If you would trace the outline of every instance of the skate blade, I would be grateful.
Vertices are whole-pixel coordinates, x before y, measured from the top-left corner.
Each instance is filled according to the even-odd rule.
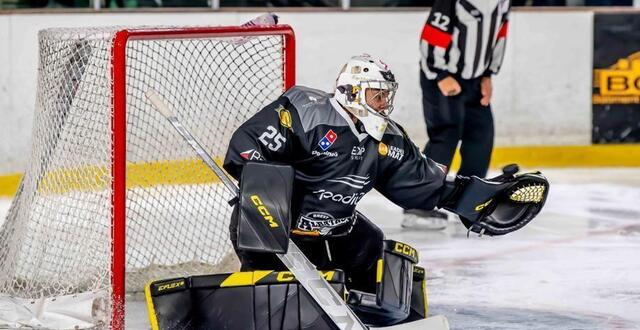
[[[442,230],[446,229],[448,223],[448,219],[436,218],[426,218],[411,214],[406,214],[403,221],[401,225],[402,228],[411,229],[425,230],[429,230],[433,231]]]

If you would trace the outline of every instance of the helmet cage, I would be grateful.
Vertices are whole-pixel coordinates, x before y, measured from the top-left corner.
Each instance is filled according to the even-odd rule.
[[[361,81],[357,87],[358,91],[355,101],[359,103],[368,112],[379,117],[386,118],[393,112],[394,108],[393,103],[398,86],[397,82],[373,80]],[[376,90],[375,94],[373,98],[381,97],[385,98],[386,108],[382,110],[377,110],[367,103],[366,94],[367,90]]]

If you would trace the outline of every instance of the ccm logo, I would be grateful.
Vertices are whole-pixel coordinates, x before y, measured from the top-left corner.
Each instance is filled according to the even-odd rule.
[[[257,208],[260,214],[263,216],[264,220],[268,222],[270,227],[274,228],[278,227],[278,224],[270,214],[270,213],[259,197],[256,195],[251,195],[250,198],[253,203]]]
[[[292,281],[296,279],[294,275],[289,271],[282,271],[277,273],[276,281],[281,282],[285,282]],[[327,281],[329,281],[333,279],[335,272],[336,271],[319,271],[320,275]]]
[[[492,202],[492,199],[491,199],[486,202],[478,205],[475,207],[475,211],[478,212],[482,211],[482,210]]]
[[[394,251],[408,256],[416,258],[417,256],[417,252],[415,249],[408,245],[398,242],[396,242],[394,249]]]

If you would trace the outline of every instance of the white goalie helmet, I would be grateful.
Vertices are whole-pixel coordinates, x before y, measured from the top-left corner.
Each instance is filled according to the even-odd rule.
[[[398,85],[393,74],[386,63],[367,54],[351,57],[343,67],[337,79],[334,97],[343,107],[362,122],[367,133],[377,140],[381,140],[387,126],[389,116],[393,110],[393,101]],[[369,101],[377,100],[375,105],[367,103],[367,90],[371,90],[369,94]]]

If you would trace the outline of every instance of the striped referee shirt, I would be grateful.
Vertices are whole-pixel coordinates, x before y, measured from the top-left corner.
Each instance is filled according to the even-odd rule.
[[[454,75],[466,79],[470,79],[495,74],[499,71],[504,56],[508,26],[509,0],[436,0],[424,26],[421,36],[420,47],[422,56],[421,61],[421,68],[428,79],[441,80],[450,75]]]

